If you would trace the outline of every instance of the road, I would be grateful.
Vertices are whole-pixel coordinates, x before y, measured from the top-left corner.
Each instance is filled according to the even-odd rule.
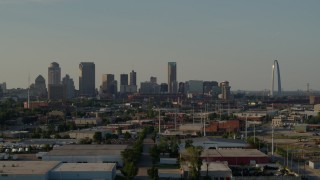
[[[320,176],[320,170],[314,169],[312,169],[307,165],[303,162],[298,162],[300,163],[291,160],[290,158],[288,161],[288,163],[285,158],[277,154],[274,154],[274,160],[278,162],[282,165],[288,166],[292,171],[302,176],[304,176],[308,177],[308,180],[318,180]]]
[[[146,180],[150,179],[148,175],[147,170],[151,168],[152,166],[152,158],[149,154],[149,149],[155,144],[149,135],[148,137],[144,139],[143,144],[143,152],[141,156],[140,160],[138,163],[139,170],[137,176],[133,179],[138,180]]]

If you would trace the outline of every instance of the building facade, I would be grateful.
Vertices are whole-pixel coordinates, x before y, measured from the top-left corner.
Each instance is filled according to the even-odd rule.
[[[177,94],[177,84],[178,86],[177,79],[177,67],[176,62],[168,62],[168,89],[169,93],[175,94],[176,92]]]
[[[92,62],[81,62],[79,66],[80,71],[79,82],[79,91],[81,96],[88,96],[90,97],[95,96],[95,64]]]
[[[75,87],[73,79],[67,74],[63,79],[62,82],[63,86],[64,84],[66,96],[67,99],[71,99],[75,97]]]

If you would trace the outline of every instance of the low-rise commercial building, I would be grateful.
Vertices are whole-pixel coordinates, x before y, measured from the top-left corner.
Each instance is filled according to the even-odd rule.
[[[128,146],[126,145],[67,145],[59,147],[58,147],[53,150],[42,156],[43,161],[61,161],[65,163],[116,163],[118,167],[119,166],[122,167],[123,166],[123,162],[121,154],[121,152],[128,148]]]
[[[55,180],[66,179],[70,180],[87,179],[96,179],[107,180],[111,180],[115,179],[116,173],[116,164],[114,163],[61,163],[61,164],[52,170],[50,172],[50,180]]]
[[[44,180],[48,180],[49,178],[49,171],[59,165],[61,163],[58,161],[52,161],[48,162],[42,161],[0,161],[1,170],[0,173],[0,179],[11,180],[27,180],[25,179],[32,180],[40,180],[38,179]]]
[[[256,149],[207,149],[202,152],[201,157],[204,161],[209,162],[213,162],[220,161],[220,162],[224,161],[228,162],[229,165],[249,165],[260,164],[264,164],[269,162],[269,158],[267,155]]]
[[[245,142],[241,140],[233,139],[211,138],[213,137],[198,137],[200,138],[195,138],[185,139],[181,140],[179,147],[180,152],[182,152],[185,148],[185,144],[187,140],[192,140],[192,145],[196,147],[199,146],[203,147],[205,149],[239,149],[248,148],[250,145]]]

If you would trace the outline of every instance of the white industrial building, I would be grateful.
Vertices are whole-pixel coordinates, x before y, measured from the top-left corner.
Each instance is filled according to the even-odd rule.
[[[1,170],[0,173],[0,179],[9,180],[48,180],[49,178],[49,171],[54,168],[60,164],[60,162],[56,161],[45,162],[41,161],[0,161]]]
[[[111,180],[115,179],[116,175],[116,163],[64,163],[57,161],[0,161],[0,165],[2,168],[0,171],[0,179],[9,180],[55,180],[66,179],[71,180],[92,179]]]
[[[116,164],[114,163],[61,163],[59,166],[50,171],[49,178],[50,176],[50,180],[55,180],[66,179],[70,180],[87,179],[100,179],[111,180],[115,179],[116,175]]]
[[[125,150],[129,146],[125,145],[67,145],[56,148],[53,150],[42,156],[43,161],[61,161],[65,163],[116,163],[118,167],[119,166],[123,166],[123,162],[121,154],[121,152]]]

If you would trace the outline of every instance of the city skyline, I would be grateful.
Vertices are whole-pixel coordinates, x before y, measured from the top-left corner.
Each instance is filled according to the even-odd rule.
[[[317,32],[320,27],[318,9],[320,1],[277,1],[259,2],[246,0],[241,2],[235,1],[224,2],[218,1],[204,1],[198,4],[192,1],[158,2],[139,1],[135,2],[125,1],[127,3],[98,1],[94,3],[81,0],[74,1],[30,0],[0,0],[0,19],[1,27],[0,56],[2,64],[0,68],[0,82],[6,82],[8,88],[26,88],[28,84],[28,73],[34,79],[41,74],[48,83],[47,71],[48,65],[53,62],[57,62],[61,68],[61,77],[68,73],[75,81],[75,86],[78,87],[78,63],[86,61],[94,62],[96,66],[96,88],[100,87],[102,74],[115,74],[116,80],[120,81],[120,74],[129,74],[133,69],[137,74],[137,82],[147,81],[152,76],[157,77],[158,83],[167,82],[167,62],[173,61],[178,63],[177,78],[178,83],[190,80],[221,81],[229,81],[233,90],[269,90],[272,78],[271,73],[273,61],[278,59],[281,70],[282,87],[284,91],[306,90],[308,82],[312,90],[320,90],[318,67],[320,54],[318,50],[320,39]]]

